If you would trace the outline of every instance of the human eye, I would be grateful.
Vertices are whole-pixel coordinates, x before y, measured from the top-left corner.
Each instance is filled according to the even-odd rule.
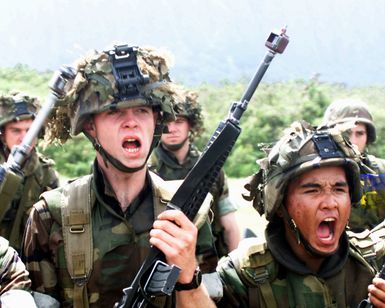
[[[135,109],[135,113],[145,115],[149,114],[151,111],[151,109],[147,107],[139,107]]]
[[[121,111],[118,109],[110,109],[112,110],[108,110],[107,113],[108,116],[119,114]]]

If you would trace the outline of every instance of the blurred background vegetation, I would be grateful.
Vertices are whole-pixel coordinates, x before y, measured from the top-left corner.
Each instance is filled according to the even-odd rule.
[[[241,178],[251,175],[257,170],[256,159],[264,157],[263,146],[271,143],[278,139],[283,130],[293,121],[303,119],[314,125],[318,125],[327,106],[335,99],[349,97],[355,97],[367,101],[374,117],[377,130],[377,142],[370,147],[370,153],[385,158],[385,86],[359,87],[348,87],[343,84],[328,83],[320,82],[316,76],[309,80],[297,80],[288,82],[266,83],[261,83],[241,120],[242,132],[225,166],[225,171],[230,178]],[[197,140],[198,147],[202,149],[217,126],[220,120],[225,117],[230,107],[231,102],[238,100],[242,95],[249,80],[241,80],[235,83],[223,81],[220,85],[202,84],[192,89],[198,92],[202,106],[205,122],[205,132]],[[55,160],[57,170],[62,176],[70,178],[89,173],[90,167],[94,158],[94,152],[90,143],[85,137],[81,136],[68,141],[65,145],[53,144],[45,148],[39,147],[40,151]],[[17,90],[40,97],[43,101],[48,92],[47,84],[53,72],[39,72],[24,65],[18,65],[12,68],[0,68],[0,93],[5,94],[10,91]]]

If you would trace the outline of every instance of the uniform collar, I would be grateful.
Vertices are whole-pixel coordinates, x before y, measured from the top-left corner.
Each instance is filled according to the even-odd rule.
[[[340,239],[340,244],[338,250],[333,254],[325,258],[318,273],[313,272],[300,260],[295,255],[286,240],[283,223],[281,221],[277,222],[269,222],[265,233],[269,249],[274,257],[283,267],[300,275],[315,275],[325,279],[331,277],[337,273],[345,266],[349,252],[349,245],[348,238],[345,232],[342,235]]]

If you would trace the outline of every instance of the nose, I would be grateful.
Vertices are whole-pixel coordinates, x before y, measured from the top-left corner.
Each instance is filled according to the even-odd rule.
[[[122,110],[123,116],[123,123],[124,127],[130,128],[138,126],[137,125],[137,121],[136,117],[132,108],[130,108]]]
[[[329,191],[330,192],[325,192],[320,204],[322,209],[329,209],[338,207],[338,203],[333,193]]]
[[[167,126],[170,133],[174,132],[176,131],[176,127],[175,122],[171,122],[167,123]]]

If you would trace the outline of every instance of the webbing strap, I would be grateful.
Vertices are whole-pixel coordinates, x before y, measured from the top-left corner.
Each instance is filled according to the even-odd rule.
[[[23,192],[22,197],[19,203],[18,207],[14,221],[12,225],[11,232],[9,238],[10,245],[15,248],[17,248],[21,247],[20,228],[22,218],[26,209],[25,210],[25,205],[29,197],[29,193],[31,189],[34,179],[31,175],[30,177],[27,177],[26,182],[23,188]]]
[[[268,281],[264,281],[266,282],[260,284],[259,286],[262,297],[266,306],[264,307],[273,308],[277,308],[276,300],[275,299],[272,288],[269,282]]]
[[[81,178],[71,183],[64,188],[61,200],[61,210],[64,247],[67,265],[67,269],[73,281],[74,286],[73,293],[73,305],[75,308],[88,307],[87,283],[92,269],[93,257],[93,249],[91,215],[91,208],[92,204],[91,195],[91,175]]]

